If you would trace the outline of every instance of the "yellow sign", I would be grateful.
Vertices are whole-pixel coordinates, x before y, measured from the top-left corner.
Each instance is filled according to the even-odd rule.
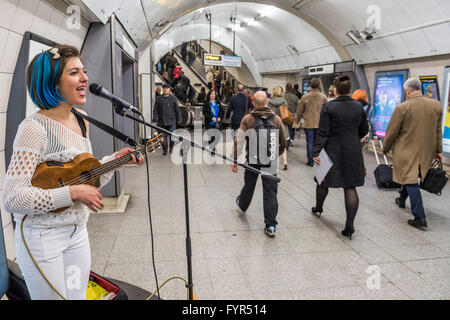
[[[221,56],[213,55],[205,55],[205,60],[212,61],[221,61],[222,59],[222,57]]]

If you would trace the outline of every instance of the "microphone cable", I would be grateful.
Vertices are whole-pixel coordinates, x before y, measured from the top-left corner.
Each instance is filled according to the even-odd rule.
[[[150,198],[150,183],[148,158],[146,154],[145,158],[147,177],[147,202],[149,217],[150,232],[151,242],[151,250],[152,254],[151,255],[154,274],[156,286],[156,292],[159,300],[161,299],[160,294],[156,268],[155,264],[154,247],[154,243],[153,228],[151,211]],[[144,138],[147,139],[147,130],[146,125],[143,125],[144,131]],[[142,113],[140,115],[143,121],[146,122],[144,117]]]

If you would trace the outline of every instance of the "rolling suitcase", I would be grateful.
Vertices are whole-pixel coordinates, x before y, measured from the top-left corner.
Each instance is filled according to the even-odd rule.
[[[385,164],[380,164],[379,158],[377,152],[374,141],[372,139],[372,143],[375,155],[378,165],[376,169],[374,170],[374,174],[376,182],[378,189],[398,189],[402,186],[393,181],[393,170],[391,165],[389,165],[386,155],[384,155]],[[383,149],[383,145],[380,139],[380,144]]]

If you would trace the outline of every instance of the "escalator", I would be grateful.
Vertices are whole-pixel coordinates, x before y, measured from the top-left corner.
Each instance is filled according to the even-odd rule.
[[[198,96],[202,87],[208,90],[208,86],[206,80],[206,75],[205,68],[203,64],[202,60],[194,51],[190,46],[187,47],[188,53],[186,59],[186,61],[182,59],[181,50],[181,45],[173,49],[177,57],[178,62],[181,66],[185,74],[185,76],[189,78],[194,85],[192,86]],[[216,100],[217,100],[220,106],[224,111],[226,113],[228,105],[228,101],[224,101],[218,96],[216,96]],[[230,126],[231,122],[231,116],[230,118],[222,120],[222,124],[226,127]],[[199,114],[202,114],[202,109],[195,111],[195,118],[197,122],[200,117]],[[203,104],[198,104],[195,100],[193,104],[196,108],[203,107]]]

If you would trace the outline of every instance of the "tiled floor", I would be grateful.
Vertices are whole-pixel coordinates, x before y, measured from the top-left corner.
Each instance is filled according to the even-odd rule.
[[[430,230],[423,232],[412,228],[406,223],[411,216],[408,200],[406,209],[399,209],[394,203],[397,192],[377,190],[372,173],[376,165],[374,155],[365,151],[365,157],[368,175],[365,186],[358,189],[360,205],[355,224],[356,231],[351,241],[339,235],[345,223],[345,208],[342,190],[331,190],[325,204],[325,211],[320,219],[309,213],[315,202],[315,184],[313,180],[313,169],[306,166],[305,143],[304,136],[296,138],[295,145],[288,154],[289,171],[280,171],[281,181],[278,194],[279,205],[277,235],[273,240],[263,233],[262,186],[259,180],[252,204],[245,215],[236,210],[235,199],[243,184],[243,169],[235,175],[228,164],[202,165],[189,165],[188,174],[192,247],[193,283],[198,299],[441,299],[450,299],[450,186],[446,188],[442,197],[422,192]],[[127,180],[125,190],[131,197],[125,214],[93,214],[88,225],[92,251],[92,270],[107,276],[128,282],[153,292],[156,288],[152,259],[152,250],[147,203],[146,171],[145,167],[125,167]],[[151,210],[154,238],[154,258],[159,285],[170,277],[179,276],[187,279],[187,269],[185,243],[186,233],[182,166],[173,164],[169,157],[158,152],[150,156],[150,186]],[[181,280],[173,280],[160,290],[162,299],[186,299],[186,288]]]

